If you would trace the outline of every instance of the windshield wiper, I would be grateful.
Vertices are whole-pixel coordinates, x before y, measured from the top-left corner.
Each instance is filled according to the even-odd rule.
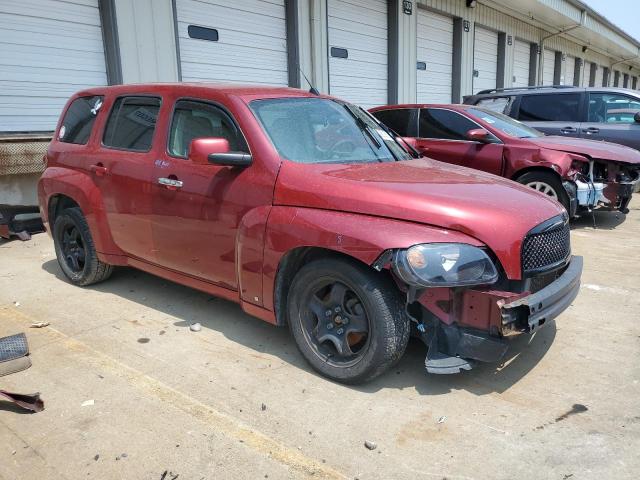
[[[375,135],[372,130],[360,116],[354,111],[353,111],[351,106],[347,104],[343,104],[344,108],[349,112],[356,121],[356,123],[360,129],[362,131],[367,134],[367,135],[377,148],[380,149],[382,145]]]

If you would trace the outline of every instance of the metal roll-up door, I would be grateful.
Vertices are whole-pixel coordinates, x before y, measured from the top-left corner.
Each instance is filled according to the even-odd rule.
[[[544,52],[543,71],[543,85],[554,85],[555,61],[555,52],[546,48]]]
[[[482,90],[496,88],[497,84],[498,48],[498,33],[486,29],[476,25],[474,36],[474,52],[473,93],[475,94]]]
[[[348,3],[343,0],[327,0],[327,18],[329,53],[329,88],[331,94],[367,108],[388,103],[388,35],[387,0],[352,0]]]
[[[98,0],[87,0],[71,2],[55,0],[0,1],[0,132],[42,132],[54,130],[61,111],[68,98],[77,91],[89,87],[107,84],[104,50]]]
[[[531,48],[529,43],[516,39],[514,43],[513,84],[514,87],[522,87],[529,86],[530,66],[530,62]]]
[[[418,9],[417,28],[417,101],[421,103],[448,103],[452,102],[453,60],[453,18],[422,9]]]
[[[594,86],[597,87],[602,87],[603,85],[604,72],[604,68],[600,65],[596,65],[596,69]]]
[[[565,68],[564,81],[564,85],[574,85],[575,66],[576,58],[567,54],[565,57]]]
[[[233,83],[243,83],[288,86],[286,20],[284,0],[245,0],[231,3],[224,0],[176,0],[176,12],[182,81],[215,81]]]

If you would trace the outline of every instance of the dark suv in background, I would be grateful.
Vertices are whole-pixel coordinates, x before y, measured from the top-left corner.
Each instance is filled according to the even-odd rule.
[[[465,103],[485,107],[508,115],[550,135],[558,135],[614,142],[640,150],[640,92],[621,88],[584,88],[561,86],[516,88],[486,90],[465,98]]]

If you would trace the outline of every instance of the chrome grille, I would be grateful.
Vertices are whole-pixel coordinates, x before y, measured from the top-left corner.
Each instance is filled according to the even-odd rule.
[[[526,236],[522,246],[522,268],[525,273],[544,271],[562,264],[569,256],[571,252],[570,243],[570,228],[568,222],[562,221],[555,224],[541,231],[534,230]]]

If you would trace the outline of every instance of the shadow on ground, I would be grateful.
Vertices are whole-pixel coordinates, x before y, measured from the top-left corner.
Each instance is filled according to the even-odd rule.
[[[86,288],[118,296],[179,319],[173,325],[184,328],[195,322],[201,323],[202,327],[217,331],[229,339],[256,351],[275,356],[296,367],[308,371],[312,371],[298,351],[288,329],[275,327],[244,313],[237,304],[165,280],[133,269],[119,268],[108,281]],[[507,390],[528,373],[542,358],[553,342],[557,330],[553,322],[532,336],[523,336],[512,341],[504,362],[500,365],[490,364],[479,364],[471,371],[455,375],[430,375],[425,372],[424,363],[426,348],[422,342],[412,338],[405,354],[398,364],[387,373],[368,384],[352,387],[362,392],[369,393],[388,388],[415,388],[423,395],[438,395],[447,393],[452,390],[466,390],[478,396]],[[66,281],[55,260],[44,262],[42,268],[62,281]]]
[[[571,228],[576,230],[580,229],[591,228],[607,230],[612,230],[616,228],[627,220],[627,215],[617,211],[596,210],[591,213],[584,213],[579,217],[571,220]]]

